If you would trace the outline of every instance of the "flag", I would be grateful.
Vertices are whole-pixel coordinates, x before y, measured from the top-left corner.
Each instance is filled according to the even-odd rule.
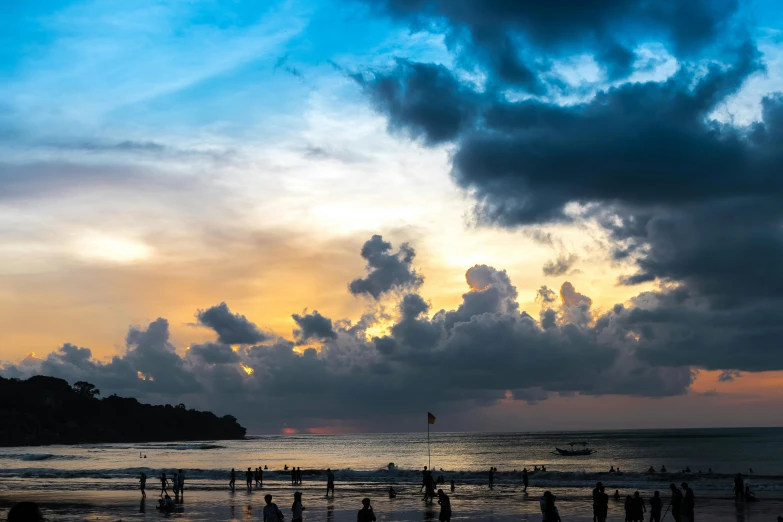
[[[434,424],[436,419],[436,418],[433,414],[428,412],[428,424]]]

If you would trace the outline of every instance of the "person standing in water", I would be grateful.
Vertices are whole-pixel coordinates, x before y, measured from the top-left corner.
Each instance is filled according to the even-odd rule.
[[[632,510],[633,520],[637,522],[644,522],[644,513],[646,512],[646,508],[643,500],[638,491],[637,490],[634,494],[632,501]]]
[[[247,490],[252,492],[252,488],[253,474],[250,467],[248,467],[246,473],[246,482]]]
[[[329,467],[327,470],[327,482],[326,497],[328,497],[331,490],[332,496],[333,498],[334,496],[334,474]]]
[[[453,479],[451,479],[450,484],[450,491],[453,493],[455,490],[455,480]]]
[[[683,520],[685,522],[694,522],[695,498],[693,491],[688,485],[687,483],[683,482],[681,485],[684,491],[684,497],[682,505],[682,514],[684,515]]]
[[[234,491],[235,487],[236,474],[234,468],[231,469],[229,486],[232,491]]]
[[[744,495],[744,480],[741,473],[736,473],[734,480],[734,485],[735,499],[742,500]]]
[[[529,482],[528,476],[528,472],[526,468],[524,468],[523,471],[523,483],[524,487],[523,492],[527,494],[527,490]]]
[[[423,470],[422,483],[420,490],[420,492],[424,490],[425,487],[427,482],[428,468],[427,466],[424,466]]]
[[[292,505],[292,522],[302,522],[303,518],[303,512],[306,508],[302,505],[302,492],[294,492],[294,501]]]
[[[606,522],[608,515],[608,510],[609,496],[605,492],[604,487],[601,483],[599,490],[598,500],[599,502],[599,511],[597,515],[597,522]]]
[[[146,483],[147,477],[145,473],[141,471],[140,478],[140,489],[142,494],[142,498],[146,498],[146,493],[145,491],[146,487]]]
[[[178,473],[174,472],[172,479],[172,485],[175,497],[177,498],[179,497],[179,493],[178,484],[179,484],[178,479]]]
[[[593,522],[598,522],[600,518],[602,503],[603,486],[601,482],[597,482],[595,487],[592,492],[593,508]]]
[[[681,513],[683,499],[683,495],[674,483],[670,484],[670,489],[672,492],[672,497],[670,503],[671,512],[675,522],[681,522],[682,518]]]
[[[264,497],[266,506],[263,509],[263,522],[279,522],[281,515],[280,511],[275,503],[272,502],[272,495],[268,494]]]
[[[369,498],[364,498],[362,501],[363,508],[357,513],[357,522],[376,522],[376,517],[374,513],[370,504],[371,502]]]
[[[555,504],[556,497],[549,491],[546,491],[543,495],[540,501],[540,507],[543,517],[542,522],[561,522],[559,512]]]
[[[161,491],[160,496],[163,496],[164,493],[167,493],[167,487],[168,483],[165,472],[162,472],[161,479]]]
[[[180,469],[179,468],[177,477],[178,487],[181,496],[184,498],[184,491],[185,475],[182,469]]]
[[[439,517],[439,522],[450,522],[451,516],[452,515],[450,501],[449,497],[444,493],[442,489],[439,489],[437,493],[438,497],[438,503],[441,507]]]
[[[651,515],[650,518],[650,522],[661,522],[661,512],[663,503],[660,497],[659,491],[655,491],[653,497],[649,500],[650,506],[650,511]]]
[[[489,471],[488,477],[489,483],[489,487],[491,490],[494,486],[494,467],[491,467]]]

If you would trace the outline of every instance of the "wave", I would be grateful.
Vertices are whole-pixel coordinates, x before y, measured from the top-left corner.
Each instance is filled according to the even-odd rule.
[[[9,459],[27,461],[61,460],[86,460],[88,457],[73,455],[59,455],[44,453],[28,453],[24,454],[1,455],[1,457],[5,459]]]

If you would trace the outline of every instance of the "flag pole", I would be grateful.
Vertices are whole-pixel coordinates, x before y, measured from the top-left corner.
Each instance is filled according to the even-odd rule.
[[[428,438],[427,436],[428,446],[428,469],[432,470],[431,469],[431,464],[430,443],[430,438],[429,417],[428,419],[427,428],[427,432]]]

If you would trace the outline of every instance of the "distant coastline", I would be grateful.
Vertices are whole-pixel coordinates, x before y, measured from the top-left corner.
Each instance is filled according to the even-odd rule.
[[[184,404],[174,405],[155,405],[143,404],[133,398],[126,398],[115,395],[99,399],[100,391],[91,384],[79,381],[72,386],[65,380],[46,376],[35,376],[25,380],[0,378],[0,446],[36,446],[57,444],[112,443],[130,443],[245,439],[246,431],[231,414],[219,417],[212,413],[186,408]]]

